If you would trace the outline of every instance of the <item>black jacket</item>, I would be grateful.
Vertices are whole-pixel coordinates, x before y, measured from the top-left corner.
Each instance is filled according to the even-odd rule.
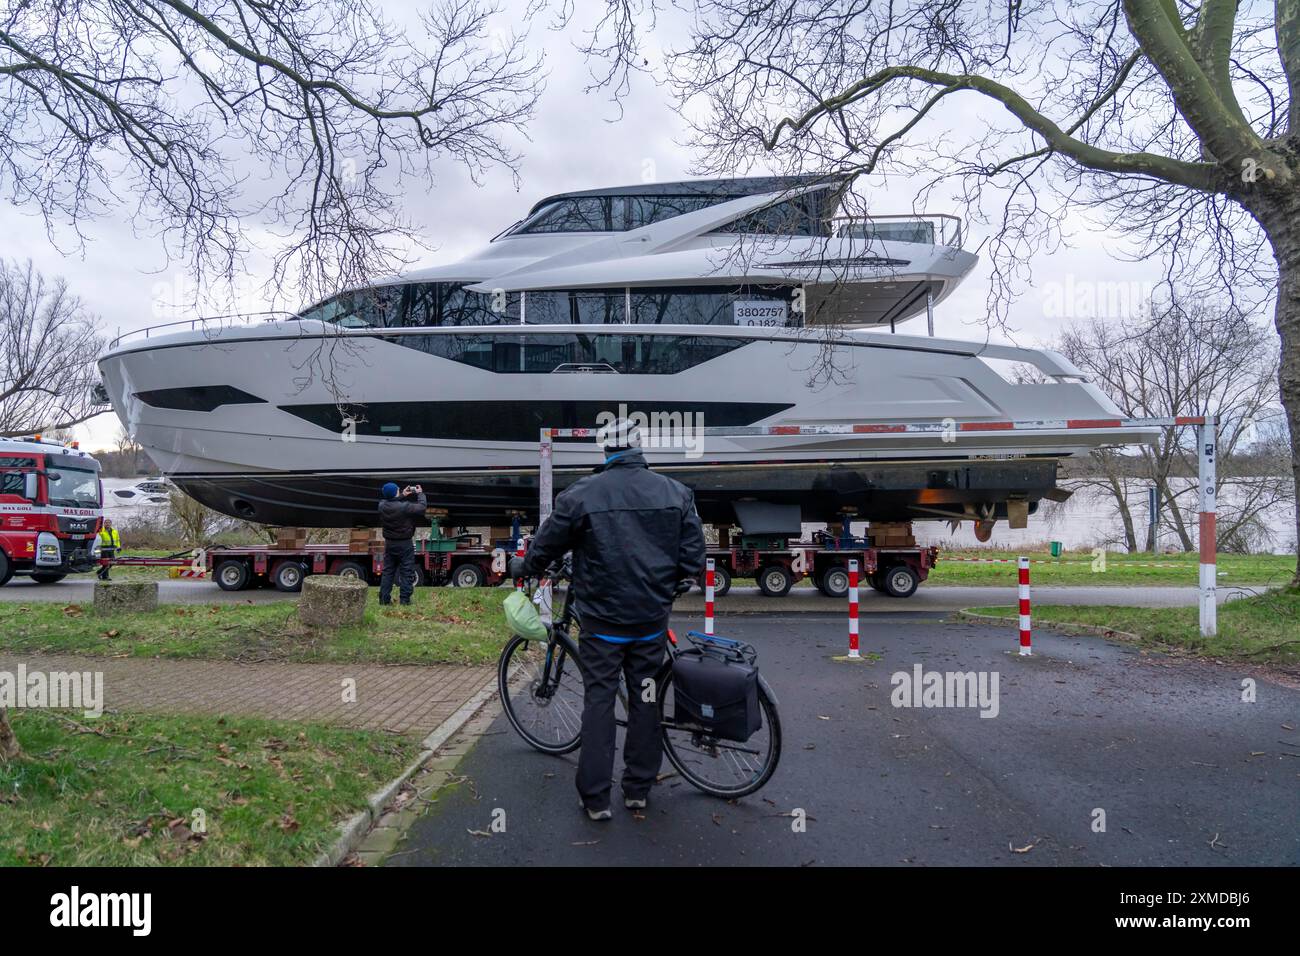
[[[410,540],[413,536],[417,523],[424,519],[427,505],[424,493],[402,498],[381,500],[379,504],[379,515],[384,538],[390,541]]]
[[[666,629],[677,582],[701,574],[705,561],[705,541],[691,490],[677,481],[650,471],[640,450],[633,450],[613,459],[593,474],[576,482],[557,497],[553,512],[538,530],[525,559],[525,574],[538,575],[572,549],[576,609],[585,630],[599,634],[638,638]]]

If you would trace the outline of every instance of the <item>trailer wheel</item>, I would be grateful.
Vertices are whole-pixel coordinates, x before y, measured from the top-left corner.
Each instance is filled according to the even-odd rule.
[[[732,583],[732,579],[730,571],[724,566],[719,566],[715,565],[715,586],[714,588],[715,598],[725,596],[730,590]]]
[[[0,586],[4,585],[12,578],[13,574],[12,567],[6,554],[0,549]]]
[[[476,588],[484,586],[486,582],[486,575],[481,566],[471,561],[458,566],[452,574],[452,584],[457,587],[470,588]]]
[[[781,597],[786,595],[793,585],[793,577],[790,571],[782,565],[770,565],[759,570],[757,577],[757,584],[762,594],[771,597]]]
[[[301,591],[304,574],[303,566],[297,560],[282,560],[273,567],[270,577],[277,590],[287,593],[294,593]]]
[[[36,572],[31,575],[31,579],[38,584],[49,584],[56,583],[66,577],[66,573],[46,572]]]
[[[248,588],[251,582],[251,574],[249,566],[245,561],[229,559],[219,563],[215,568],[214,577],[219,588],[225,591],[236,591]]]
[[[885,589],[880,571],[867,576],[866,580],[872,589],[880,593],[885,593]]]
[[[849,589],[849,572],[845,566],[836,564],[831,566],[826,569],[819,583],[820,589],[825,596],[832,598],[841,599],[847,597]]]
[[[369,572],[360,562],[345,560],[335,564],[332,569],[333,574],[341,577],[358,580],[369,585]]]
[[[910,597],[916,590],[919,584],[919,578],[915,571],[905,565],[896,565],[886,571],[883,577],[884,592],[891,597],[900,598]]]

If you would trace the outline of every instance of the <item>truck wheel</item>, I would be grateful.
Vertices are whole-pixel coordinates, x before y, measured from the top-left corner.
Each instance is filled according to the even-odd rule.
[[[358,580],[369,585],[369,572],[360,562],[352,561],[340,561],[333,566],[332,573],[338,576]]]
[[[214,577],[219,588],[225,591],[238,591],[249,587],[251,574],[247,563],[239,560],[224,560],[217,565],[214,572]]]
[[[66,577],[66,573],[44,572],[36,572],[31,575],[31,579],[38,584],[49,584],[56,583]]]
[[[820,589],[824,595],[831,598],[842,599],[847,597],[849,589],[849,573],[847,568],[842,565],[834,565],[827,568],[821,579]]]
[[[274,566],[271,573],[271,580],[277,590],[287,593],[294,593],[301,590],[304,574],[302,566],[297,560],[283,560]]]
[[[470,562],[459,565],[452,573],[452,584],[457,587],[470,588],[482,587],[486,582],[486,575],[483,570],[478,564]]]
[[[12,567],[6,554],[0,549],[0,586],[4,585],[12,578],[13,574]]]
[[[790,571],[781,565],[770,565],[759,570],[757,577],[757,584],[762,594],[771,597],[781,597],[786,595],[793,585],[793,577]]]
[[[884,593],[894,598],[906,598],[912,596],[919,584],[919,579],[915,571],[905,565],[897,565],[887,570],[883,577]]]

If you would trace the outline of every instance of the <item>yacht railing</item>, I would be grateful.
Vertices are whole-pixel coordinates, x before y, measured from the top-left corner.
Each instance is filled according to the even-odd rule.
[[[917,214],[851,215],[833,217],[830,221],[833,235],[838,238],[856,237],[889,241],[902,241],[961,248],[963,237],[963,221],[955,215],[943,213],[938,214],[921,213]]]
[[[253,325],[258,321],[267,322],[297,318],[297,313],[275,310],[269,311],[203,316],[190,319],[158,324],[120,333],[109,342],[108,349],[115,349],[124,341],[138,337],[146,339],[165,330],[178,331],[185,329],[192,331],[205,328],[212,323],[222,323],[219,328],[232,327],[238,325]]]

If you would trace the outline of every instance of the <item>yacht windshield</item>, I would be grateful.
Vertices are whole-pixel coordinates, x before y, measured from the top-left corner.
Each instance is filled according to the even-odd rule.
[[[82,508],[97,508],[100,504],[100,483],[98,473],[92,470],[70,467],[59,464],[52,466],[47,472],[50,504]]]

